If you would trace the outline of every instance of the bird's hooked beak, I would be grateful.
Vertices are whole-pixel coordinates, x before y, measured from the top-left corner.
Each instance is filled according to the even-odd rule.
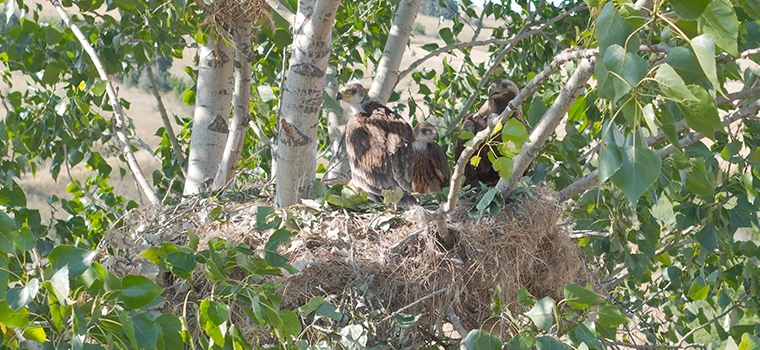
[[[492,86],[489,86],[487,95],[489,96],[487,97],[492,97],[494,93],[494,91]]]
[[[341,101],[343,97],[342,93],[340,92],[339,91],[336,95],[336,97],[335,97],[337,101]]]
[[[439,140],[439,134],[437,131],[433,133],[433,140],[436,142],[440,141]]]

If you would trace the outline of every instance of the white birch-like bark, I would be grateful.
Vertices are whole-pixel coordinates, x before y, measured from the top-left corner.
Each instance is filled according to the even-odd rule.
[[[106,71],[95,50],[76,24],[72,21],[69,15],[57,0],[50,0],[51,4],[55,7],[59,15],[67,26],[70,28],[81,45],[92,61],[99,75],[100,79],[106,83],[106,90],[109,102],[113,109],[115,117],[114,129],[118,139],[122,146],[121,150],[127,162],[129,168],[136,180],[138,186],[153,205],[158,206],[162,203],[150,184],[141,169],[132,150],[128,137],[125,132],[125,114],[117,96],[116,91],[108,76]]]
[[[331,145],[332,157],[328,165],[326,173],[324,174],[323,181],[327,183],[337,183],[346,184],[350,179],[350,165],[348,161],[344,138],[345,133],[345,129],[348,119],[342,110],[335,110],[331,108],[325,108],[328,124],[328,133],[331,140]],[[330,96],[335,96],[338,91],[336,80],[333,78],[328,81],[326,85],[325,92]],[[336,71],[334,67],[330,66],[327,70],[328,79],[335,75]]]
[[[582,59],[578,67],[572,75],[565,86],[560,92],[558,97],[533,130],[530,135],[530,141],[523,145],[521,153],[514,160],[513,172],[508,180],[500,179],[496,187],[502,194],[503,198],[506,198],[532,162],[536,159],[542,147],[566,115],[569,109],[578,98],[586,83],[594,73],[594,58]]]
[[[209,38],[206,43],[200,46],[196,99],[186,181],[183,193],[186,197],[207,191],[213,181],[222,158],[229,131],[228,123],[233,84],[233,52],[230,47]]]
[[[340,0],[300,0],[294,26],[294,34],[293,51],[283,93],[282,105],[279,112],[276,181],[276,202],[278,206],[288,206],[298,203],[299,199],[309,195],[316,173],[317,134],[325,84],[325,72],[332,45],[331,39],[335,16]]]
[[[369,96],[384,104],[388,101],[399,77],[399,68],[407,46],[411,32],[421,5],[422,0],[401,0],[397,9],[380,62],[378,64],[377,71],[369,91]]]
[[[237,166],[242,150],[250,117],[250,104],[252,65],[252,27],[253,23],[245,21],[232,29],[232,34],[236,49],[235,54],[235,64],[233,102],[233,116],[229,128],[229,132],[220,164],[211,188],[215,190],[221,189],[231,180]]]

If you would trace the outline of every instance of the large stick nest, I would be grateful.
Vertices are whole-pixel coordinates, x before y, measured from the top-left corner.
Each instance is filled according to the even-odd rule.
[[[285,286],[282,290],[283,306],[294,309],[305,304],[314,296],[332,295],[342,305],[361,305],[383,318],[399,310],[406,314],[425,314],[417,323],[418,329],[428,334],[438,334],[442,320],[449,317],[451,312],[458,315],[466,329],[486,328],[493,333],[508,336],[510,327],[492,316],[491,306],[495,296],[513,311],[518,311],[517,292],[522,287],[539,299],[549,295],[556,300],[561,299],[564,284],[595,282],[591,272],[584,263],[579,247],[572,241],[566,228],[559,224],[563,211],[551,190],[539,189],[533,195],[504,207],[498,215],[477,220],[468,217],[466,203],[449,216],[449,226],[459,234],[456,246],[449,250],[442,248],[432,220],[426,219],[424,209],[418,208],[402,214],[389,212],[359,213],[301,205],[288,210],[288,219],[298,226],[299,231],[281,251],[300,272],[273,280]],[[201,245],[214,237],[223,237],[235,243],[246,243],[255,250],[262,251],[270,233],[255,230],[258,204],[246,203],[227,203],[223,205],[230,218],[224,222],[208,219],[208,213],[215,205],[207,203],[185,204],[176,209],[170,220],[162,219],[158,236],[174,237],[190,228],[201,238]],[[124,259],[130,262],[138,252],[155,243],[144,242]],[[136,266],[131,271],[140,271]]]

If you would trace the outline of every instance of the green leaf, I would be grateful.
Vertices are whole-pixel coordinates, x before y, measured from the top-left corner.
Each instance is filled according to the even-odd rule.
[[[301,333],[302,329],[300,321],[296,313],[290,310],[282,310],[279,315],[283,323],[283,325],[288,334],[293,337],[297,337]]]
[[[760,338],[757,337],[748,333],[744,333],[741,338],[741,342],[739,345],[739,350],[753,350],[760,349]]]
[[[34,249],[36,246],[36,239],[33,234],[31,230],[25,227],[20,230],[17,235],[13,238],[14,246],[20,251],[28,251]]]
[[[178,317],[172,314],[164,314],[155,319],[155,323],[159,326],[160,330],[157,345],[157,350],[172,350],[181,348],[183,343],[181,334],[182,328],[182,324]]]
[[[31,327],[26,329],[23,333],[23,337],[30,340],[35,341],[42,344],[43,343],[47,340],[45,331],[42,327],[34,326],[36,327]]]
[[[742,5],[742,9],[751,17],[756,20],[760,20],[760,0],[739,0],[740,4]]]
[[[581,310],[588,308],[591,304],[595,303],[600,297],[598,294],[579,285],[575,284],[569,284],[564,287],[564,297],[572,307]]]
[[[466,346],[468,350],[500,350],[503,348],[501,340],[485,331],[477,329],[473,329],[466,336],[463,341]]]
[[[598,317],[598,321],[601,325],[614,328],[620,325],[629,321],[629,319],[625,316],[616,308],[612,306],[608,305],[601,305],[599,308]]]
[[[92,262],[97,252],[95,251],[88,251],[69,245],[59,245],[52,250],[48,258],[52,264],[53,270],[56,271],[64,267],[68,267],[68,271],[70,278],[76,278],[86,271]]]
[[[634,208],[641,196],[659,177],[662,163],[661,158],[653,151],[642,146],[621,146],[622,164],[619,170],[611,176],[611,180],[617,187],[621,189]]]
[[[737,42],[738,38],[738,19],[730,0],[713,0],[711,4],[707,7],[698,20],[698,28],[699,32],[710,35],[715,41],[716,45],[735,57],[739,55]]]
[[[549,297],[545,297],[537,302],[532,309],[525,313],[532,321],[538,328],[548,333],[553,323],[553,316],[554,300]]]
[[[583,344],[587,346],[586,349],[592,348],[593,349],[599,349],[597,337],[595,333],[588,328],[585,323],[580,323],[569,333],[570,337],[572,341],[576,344]]]
[[[705,10],[710,3],[711,0],[670,0],[669,2],[678,16],[684,19],[689,20],[694,20],[698,19]]]
[[[70,291],[69,270],[67,266],[64,266],[56,272],[50,279],[48,282],[54,294],[58,300],[60,305],[64,307],[68,305],[68,302],[67,302]]]
[[[39,288],[39,280],[35,278],[30,281],[26,286],[22,287],[16,287],[11,289],[7,291],[6,297],[8,305],[12,310],[17,311],[24,307],[35,298],[38,292]]]
[[[688,126],[694,130],[699,132],[711,139],[715,140],[714,132],[724,129],[720,119],[715,101],[705,89],[700,86],[694,85],[687,87],[691,94],[698,99],[694,101],[686,101],[679,105],[684,115]]]
[[[696,234],[696,238],[702,247],[704,249],[708,252],[713,252],[717,249],[718,245],[717,236],[717,231],[713,225],[706,225]]]
[[[524,288],[520,288],[517,293],[518,299],[519,304],[524,307],[532,307],[535,303],[536,301],[534,296],[530,294],[531,293]]]
[[[29,321],[29,311],[25,308],[20,309],[15,311],[10,308],[6,300],[2,300],[0,303],[0,322],[6,326],[12,328],[25,326]]]
[[[608,79],[612,79],[615,92],[615,97],[612,102],[617,101],[632,89],[636,87],[639,83],[647,74],[648,68],[646,61],[635,53],[626,53],[626,51],[621,45],[613,44],[605,52],[603,61],[606,69],[617,74],[610,74]]]
[[[211,301],[205,298],[200,305],[201,314],[214,324],[215,326],[219,326],[228,320],[230,312],[226,304],[219,302]]]
[[[518,335],[514,337],[509,341],[508,345],[508,349],[511,350],[531,350],[531,346],[530,345],[523,334],[518,334]]]
[[[492,163],[492,167],[498,172],[501,178],[505,179],[509,179],[513,172],[513,161],[511,158],[503,157],[499,157]]]
[[[307,302],[308,303],[298,308],[298,312],[303,316],[305,317],[309,315],[310,313],[314,311],[325,301],[324,297],[320,296],[316,296],[312,298]]]
[[[516,143],[528,142],[530,140],[528,132],[524,124],[515,118],[509,118],[503,127],[502,132],[502,140],[510,140]]]
[[[286,229],[281,229],[274,232],[270,237],[268,241],[265,245],[265,259],[268,264],[273,267],[282,267],[286,265],[288,260],[286,257],[278,253],[277,250],[280,245],[288,241],[291,235],[291,233]]]
[[[606,3],[599,15],[596,24],[596,28],[595,32],[599,45],[600,54],[604,55],[608,47],[615,44],[624,46],[628,37],[633,32],[633,26],[620,16],[616,12],[612,1]]]
[[[284,48],[288,46],[292,43],[293,39],[292,36],[288,30],[285,30],[281,28],[279,28],[275,31],[274,35],[273,40],[276,46],[280,48]]]
[[[441,37],[447,45],[454,43],[455,39],[454,35],[450,28],[449,27],[445,27],[439,30],[439,32],[440,37]]]
[[[695,97],[687,87],[683,80],[673,68],[669,64],[665,63],[659,67],[655,77],[655,79],[661,88],[664,95],[675,102],[698,101],[697,97]]]
[[[481,160],[481,157],[477,155],[473,155],[470,160],[470,164],[474,167],[477,167],[479,164]]]
[[[537,340],[536,345],[536,350],[564,350],[568,348],[568,347],[558,340],[552,337],[548,336],[544,336],[536,339]]]
[[[137,275],[127,275],[122,280],[122,298],[126,306],[131,309],[138,309],[149,304],[159,295],[160,295],[163,289],[146,277]]]
[[[692,51],[688,48],[679,46],[671,48],[667,55],[667,62],[676,71],[686,84],[698,84],[705,75],[704,70],[700,66],[700,62]],[[709,57],[715,67],[714,55]]]
[[[149,313],[145,312],[136,315],[132,317],[132,321],[135,333],[135,339],[139,348],[142,349],[156,349],[159,337],[160,329],[158,325],[152,320]]]
[[[428,43],[430,44],[426,44],[420,47],[422,49],[429,52],[433,51],[439,48],[439,45],[435,43]]]
[[[598,168],[599,170],[599,174],[598,178],[599,184],[603,183],[613,175],[621,168],[623,163],[622,158],[622,154],[618,146],[613,143],[606,143],[600,147]]]
[[[715,57],[715,43],[712,37],[706,34],[703,34],[692,39],[691,44],[697,59],[704,73],[711,83],[714,90],[720,90],[720,83],[718,79]]]
[[[707,285],[702,277],[700,276],[693,281],[689,289],[688,294],[689,298],[693,300],[705,300],[709,293],[709,285]]]
[[[692,192],[708,198],[713,198],[715,193],[713,181],[708,175],[706,170],[704,161],[695,161],[693,165],[687,170],[686,187]]]

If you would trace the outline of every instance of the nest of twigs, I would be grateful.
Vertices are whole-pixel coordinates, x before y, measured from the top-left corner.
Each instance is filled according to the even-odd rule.
[[[271,12],[271,7],[267,4],[265,0],[214,0],[211,5],[203,4],[204,9],[208,12],[207,21],[211,21],[225,28],[230,28],[245,22],[256,23],[271,23],[272,19]]]
[[[391,317],[400,314],[423,315],[414,326],[422,334],[441,336],[443,324],[456,315],[464,329],[484,328],[495,334],[509,337],[509,326],[502,318],[492,316],[492,303],[496,297],[511,311],[518,311],[517,292],[523,287],[538,299],[548,296],[560,300],[565,284],[595,282],[584,262],[578,245],[572,241],[566,228],[560,224],[563,211],[551,190],[539,189],[532,195],[505,206],[498,215],[477,220],[467,217],[468,204],[461,205],[449,218],[449,228],[457,233],[457,244],[450,249],[443,248],[433,223],[421,207],[404,213],[379,212],[359,213],[310,205],[301,205],[289,209],[287,215],[299,231],[281,251],[300,272],[272,280],[285,286],[281,290],[283,307],[294,309],[305,304],[314,296],[330,296],[334,303],[368,315],[381,325],[392,327]],[[201,238],[201,247],[213,237],[223,237],[235,243],[245,243],[255,250],[262,251],[270,232],[255,231],[258,205],[251,203],[224,203],[226,220],[208,220],[208,213],[215,205],[201,202],[191,205],[186,202],[169,221],[161,220],[162,226],[167,231],[192,229]],[[200,274],[192,287],[198,292],[209,282]]]

